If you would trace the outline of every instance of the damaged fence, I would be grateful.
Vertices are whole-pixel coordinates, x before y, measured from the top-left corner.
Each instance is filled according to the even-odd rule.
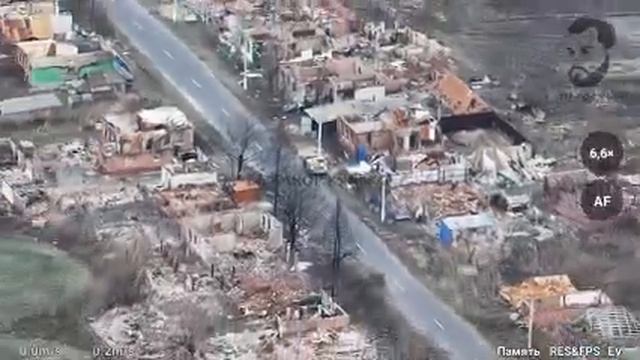
[[[465,163],[460,163],[456,164],[446,165],[432,170],[414,171],[392,175],[389,183],[392,188],[426,183],[458,182],[462,182],[466,180],[468,176],[469,170]]]

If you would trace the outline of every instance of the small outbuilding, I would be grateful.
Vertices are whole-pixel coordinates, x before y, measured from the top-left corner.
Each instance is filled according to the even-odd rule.
[[[438,239],[441,244],[446,247],[455,246],[457,240],[462,236],[477,235],[489,235],[495,231],[497,226],[497,222],[494,216],[489,213],[482,213],[478,214],[459,216],[454,216],[446,217],[438,221],[437,225],[438,231]]]

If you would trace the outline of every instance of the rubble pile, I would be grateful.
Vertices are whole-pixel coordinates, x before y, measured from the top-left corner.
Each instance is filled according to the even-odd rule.
[[[143,196],[139,188],[135,187],[119,187],[119,189],[110,189],[107,185],[100,190],[96,189],[88,190],[83,190],[76,192],[70,192],[66,189],[53,188],[48,190],[47,194],[52,200],[59,210],[66,213],[81,208],[89,210],[97,209],[115,206],[142,200]]]
[[[88,141],[86,142],[78,139],[63,143],[48,144],[39,148],[37,152],[40,163],[43,168],[50,171],[54,169],[75,167],[92,168],[94,164],[95,158],[93,154],[96,148],[96,144]]]
[[[270,279],[256,275],[247,275],[242,277],[239,281],[238,287],[244,292],[238,302],[240,308],[244,314],[260,314],[264,316],[277,314],[285,308],[286,304],[290,304],[302,297],[306,293],[303,281],[300,277],[293,274],[281,273],[279,277]]]
[[[419,185],[407,186],[394,189],[392,195],[396,202],[403,203],[415,214],[425,214],[431,219],[438,219],[443,217],[459,215],[474,214],[481,212],[486,206],[486,202],[482,199],[480,194],[470,185],[465,184],[423,184]]]

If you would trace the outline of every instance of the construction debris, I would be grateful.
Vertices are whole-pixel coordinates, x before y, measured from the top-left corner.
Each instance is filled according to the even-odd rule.
[[[502,286],[499,292],[500,296],[514,308],[519,309],[529,301],[564,295],[577,291],[567,275],[552,275],[548,276],[533,277],[515,286]]]
[[[439,219],[443,217],[460,215],[477,214],[486,208],[487,204],[485,199],[471,185],[464,184],[425,184],[393,189],[391,193],[392,199],[398,204],[404,204],[416,218]]]

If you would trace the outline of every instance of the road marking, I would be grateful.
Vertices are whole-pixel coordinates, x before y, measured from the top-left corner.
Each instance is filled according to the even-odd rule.
[[[230,116],[229,112],[225,109],[223,107],[222,111],[227,117],[231,117]]]
[[[137,21],[134,21],[133,23],[136,28],[140,30],[144,29],[143,28]]]
[[[366,254],[366,252],[359,243],[356,243],[356,247],[358,248],[361,253]]]
[[[394,278],[392,281],[395,287],[396,286],[400,291],[404,292],[405,290],[403,286],[402,288],[402,285],[397,281],[398,280]]]
[[[436,319],[433,319],[434,323],[441,329],[439,330],[444,330],[444,326]]]
[[[167,50],[163,50],[164,54],[169,58],[173,60],[175,59],[172,54],[168,51]]]
[[[195,80],[196,79],[191,79],[192,82],[196,87],[201,88],[202,88],[202,85]]]

